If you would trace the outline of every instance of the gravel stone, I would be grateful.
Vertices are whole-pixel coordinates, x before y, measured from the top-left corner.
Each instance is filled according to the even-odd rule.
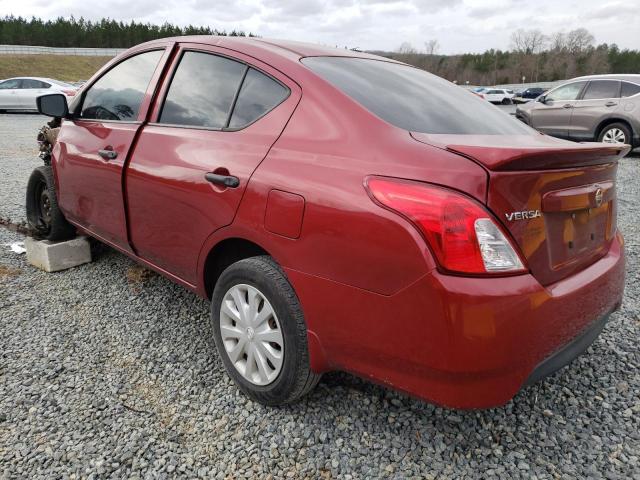
[[[50,275],[27,265],[24,255],[13,254],[5,244],[24,240],[22,234],[0,227],[0,478],[222,478],[497,478],[585,478],[640,479],[640,300],[640,184],[638,180],[639,154],[621,161],[618,180],[619,226],[626,238],[627,260],[626,294],[621,310],[615,313],[594,345],[565,370],[523,391],[504,407],[483,411],[455,412],[419,401],[343,373],[326,374],[314,393],[295,405],[269,409],[244,398],[226,375],[213,349],[207,302],[154,273],[145,274],[128,258],[102,245],[93,246],[93,263]],[[30,171],[41,162],[36,158],[35,133],[45,119],[36,115],[0,115],[0,218],[24,221],[24,190]]]

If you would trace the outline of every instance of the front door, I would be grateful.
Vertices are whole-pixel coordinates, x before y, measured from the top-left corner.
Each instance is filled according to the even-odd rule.
[[[64,120],[54,151],[54,166],[58,187],[58,202],[66,217],[97,236],[126,250],[131,250],[128,244],[122,185],[123,167],[128,157],[130,148],[146,114],[152,90],[166,55],[164,48],[133,54],[111,68],[94,82],[86,91],[71,120]]]
[[[15,109],[19,107],[18,93],[21,85],[22,79],[10,79],[0,82],[0,109]]]
[[[295,83],[274,69],[252,58],[222,48],[191,44],[181,46],[175,61],[171,83],[163,86],[152,117],[155,121],[144,127],[126,172],[126,185],[131,243],[139,256],[190,283],[195,284],[198,256],[205,241],[214,231],[232,222],[249,179],[280,134],[295,108],[301,92]]]
[[[546,134],[562,138],[567,138],[571,121],[572,110],[586,82],[574,82],[559,87],[549,92],[544,98],[544,102],[536,102],[531,111],[531,126],[540,131]]]

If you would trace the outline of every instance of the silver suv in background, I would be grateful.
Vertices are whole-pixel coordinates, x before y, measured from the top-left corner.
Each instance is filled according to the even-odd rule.
[[[576,78],[551,90],[534,101],[518,106],[515,116],[525,123],[546,134],[556,137],[579,141],[597,141],[609,143],[629,144],[635,147],[640,146],[640,75],[596,75]]]

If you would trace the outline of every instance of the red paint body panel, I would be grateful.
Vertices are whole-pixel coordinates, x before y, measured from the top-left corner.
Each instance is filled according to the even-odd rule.
[[[55,164],[58,188],[58,201],[68,219],[80,223],[88,230],[129,251],[127,239],[125,212],[122,187],[123,167],[133,141],[141,125],[133,123],[79,121],[77,122],[66,122],[58,137],[54,153],[57,160]],[[98,155],[98,150],[110,147],[119,154],[115,160],[105,160]]]
[[[279,190],[271,190],[268,195],[267,203],[264,222],[266,230],[272,233],[278,234],[293,239],[297,239],[300,235],[303,219],[305,202],[302,196]]]
[[[533,369],[544,359],[587,327],[600,316],[611,312],[621,300],[624,277],[624,260],[620,244],[617,239],[607,255],[595,264],[560,284],[545,289],[530,275],[494,279],[447,276],[434,271],[391,297],[379,295],[288,269],[287,273],[305,307],[305,316],[310,328],[322,341],[330,368],[344,369],[439,404],[457,408],[483,408],[504,404],[519,390]]]
[[[64,121],[54,156],[61,207],[77,226],[204,297],[207,257],[222,242],[237,239],[253,242],[269,253],[284,269],[302,305],[307,324],[311,366],[316,372],[341,368],[437,403],[460,408],[488,407],[505,403],[518,391],[535,366],[621,302],[624,276],[622,237],[615,230],[615,162],[624,151],[592,145],[582,146],[538,135],[511,137],[418,135],[389,125],[306,68],[299,60],[306,55],[370,56],[364,54],[288,42],[226,37],[191,37],[144,44],[134,51],[178,43],[150,87],[140,125],[86,126]],[[443,186],[478,200],[503,225],[527,263],[528,273],[509,276],[473,277],[443,275],[419,231],[405,218],[372,202],[362,182],[371,175],[409,179]],[[276,77],[292,90],[286,101],[247,128],[236,132],[181,128],[155,124],[179,48],[201,49],[237,58]],[[105,139],[123,149],[134,146],[114,163],[103,165],[93,155]],[[219,170],[240,178],[238,189],[217,188],[204,180],[204,173]],[[542,217],[515,224],[505,220],[506,213],[542,209]],[[596,182],[604,188],[603,202],[585,217]],[[112,212],[100,212],[99,197]]]
[[[519,172],[492,172],[488,205],[509,230],[520,247],[534,276],[545,286],[581,270],[608,252],[616,230],[615,214],[616,210],[616,197],[609,193],[600,206],[589,207],[581,190],[591,190],[595,193],[594,185],[609,185],[609,190],[613,189],[618,163],[609,163],[604,165],[539,172],[535,171]],[[506,218],[509,211],[542,211],[542,215],[533,219],[516,221]],[[543,198],[553,198],[564,191],[564,205],[543,204]]]

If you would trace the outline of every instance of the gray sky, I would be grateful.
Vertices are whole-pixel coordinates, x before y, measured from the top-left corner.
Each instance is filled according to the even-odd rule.
[[[9,14],[47,18],[72,15],[92,19],[104,17],[147,22],[204,25],[227,30],[238,28],[266,37],[284,38],[353,48],[394,50],[404,41],[422,50],[426,41],[436,38],[440,43],[440,53],[480,52],[490,48],[509,49],[511,32],[519,28],[538,28],[547,34],[561,30],[566,31],[581,27],[587,28],[595,37],[597,43],[616,43],[623,48],[640,48],[640,0],[333,0],[229,0],[222,2],[211,0],[190,0],[171,2],[151,0],[0,0],[0,15]]]

